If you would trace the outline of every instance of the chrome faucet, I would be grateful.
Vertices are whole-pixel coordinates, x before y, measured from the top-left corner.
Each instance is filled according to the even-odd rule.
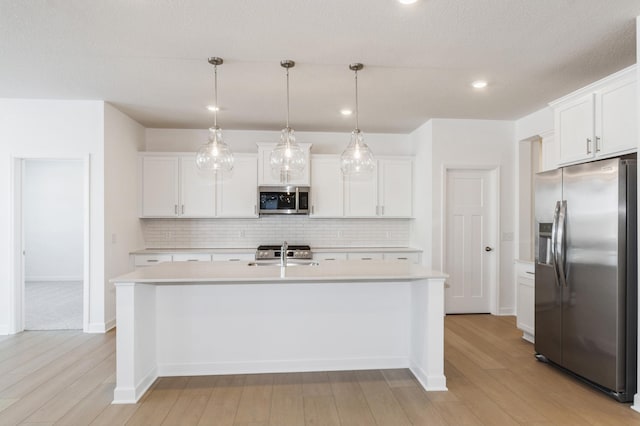
[[[280,258],[281,262],[281,267],[286,267],[287,265],[287,258],[288,244],[285,240],[282,245],[281,248]]]

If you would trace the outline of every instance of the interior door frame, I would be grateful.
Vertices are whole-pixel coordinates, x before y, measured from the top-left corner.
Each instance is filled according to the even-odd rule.
[[[11,241],[10,262],[11,268],[10,272],[9,299],[9,334],[14,334],[24,331],[25,323],[25,288],[24,241],[23,198],[25,167],[25,161],[32,160],[41,160],[60,161],[68,160],[81,161],[83,170],[83,307],[83,332],[89,332],[90,286],[90,200],[90,154],[82,156],[68,156],[16,155],[11,155],[10,178],[13,205],[10,211]]]
[[[501,199],[500,195],[501,169],[501,165],[481,165],[459,164],[443,164],[441,171],[441,187],[440,214],[442,226],[440,228],[440,250],[441,254],[439,269],[445,272],[445,266],[447,262],[447,244],[446,240],[447,226],[447,206],[448,198],[447,177],[449,172],[456,170],[469,171],[476,170],[484,172],[490,172],[491,179],[489,183],[491,190],[494,195],[494,199],[491,208],[494,212],[493,235],[495,243],[494,251],[495,255],[492,267],[494,279],[489,284],[490,298],[490,313],[493,315],[501,315],[500,311],[500,272],[501,262],[500,237],[501,233],[500,226],[500,211]]]

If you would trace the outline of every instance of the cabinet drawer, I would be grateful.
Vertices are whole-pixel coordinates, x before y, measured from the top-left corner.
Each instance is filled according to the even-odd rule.
[[[241,253],[237,254],[221,253],[215,253],[211,256],[213,261],[230,261],[234,262],[247,261],[251,261],[255,260],[255,253]]]
[[[157,264],[163,262],[171,262],[173,257],[169,254],[155,254],[153,255],[135,255],[134,260],[136,267],[141,266],[149,266]]]
[[[211,261],[211,255],[207,254],[197,253],[195,254],[184,253],[180,254],[173,254],[173,262],[187,261],[192,262],[207,262]]]
[[[313,259],[315,260],[324,261],[347,260],[347,253],[345,252],[335,252],[333,253],[314,253],[313,255]]]
[[[348,253],[347,258],[347,259],[352,260],[382,260],[383,258],[383,253],[381,252],[356,252],[354,253]]]
[[[388,253],[384,253],[383,258],[385,260],[391,260],[409,262],[416,264],[420,264],[420,257],[421,259],[420,253],[412,252],[408,252],[410,253],[405,252],[395,253],[392,252]]]

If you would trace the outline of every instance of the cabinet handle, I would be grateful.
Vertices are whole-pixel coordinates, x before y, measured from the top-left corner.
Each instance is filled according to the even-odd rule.
[[[184,203],[181,208],[181,212],[184,216],[185,210]]]
[[[177,216],[178,212],[178,205],[176,204],[174,204],[174,214],[176,214]]]
[[[372,258],[370,257],[365,257],[361,258],[361,260],[372,260]]]
[[[323,260],[328,261],[333,261],[337,259],[333,258],[326,258]]]
[[[586,152],[587,154],[591,154],[592,153],[591,150],[590,145],[592,141],[591,138],[587,138],[586,141]]]
[[[186,261],[191,262],[196,262],[199,260],[197,259],[189,259]]]
[[[384,214],[384,209],[385,209],[384,205],[382,206],[381,207],[381,216],[384,216],[385,212]]]
[[[595,151],[596,153],[601,151],[600,144],[600,137],[598,136],[596,136],[595,141]]]
[[[254,205],[254,214],[258,215],[257,214],[257,205]]]
[[[408,260],[408,258],[406,257],[398,257],[397,260]]]
[[[228,259],[228,261],[233,261],[231,262],[240,261],[240,259],[238,258],[230,258],[232,259]]]
[[[316,207],[312,205],[311,208],[311,214],[314,214],[315,209],[313,208]]]
[[[154,263],[159,261],[156,259],[148,259],[147,262],[150,263]]]
[[[526,271],[526,274],[535,275],[535,273],[534,272]]]
[[[379,215],[379,207],[380,206],[376,205],[376,215]]]

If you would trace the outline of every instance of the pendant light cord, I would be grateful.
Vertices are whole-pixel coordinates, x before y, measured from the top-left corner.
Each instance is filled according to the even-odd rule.
[[[358,75],[358,71],[357,69],[353,72],[355,72],[355,100],[356,120],[356,130],[360,131],[359,130],[359,117],[358,96],[358,78],[357,73]]]
[[[286,125],[287,130],[289,127],[289,116],[290,112],[289,97],[289,68],[286,68],[286,80],[287,100],[287,106]]]
[[[217,85],[217,65],[214,65],[214,128],[217,128],[217,116],[218,108]]]

